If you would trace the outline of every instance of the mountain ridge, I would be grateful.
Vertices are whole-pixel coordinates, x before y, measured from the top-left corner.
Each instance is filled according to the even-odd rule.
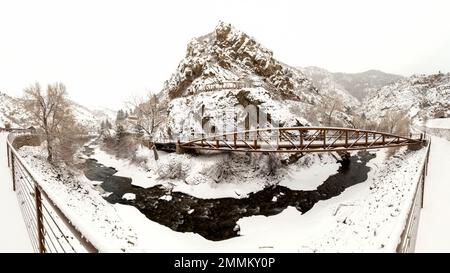
[[[299,70],[311,77],[314,83],[319,86],[326,85],[328,84],[328,88],[337,86],[338,89],[356,98],[361,103],[368,94],[399,80],[405,79],[404,76],[394,74],[375,69],[370,69],[366,71],[354,73],[338,72],[331,72],[323,68],[315,66],[309,66],[307,67],[298,67]]]

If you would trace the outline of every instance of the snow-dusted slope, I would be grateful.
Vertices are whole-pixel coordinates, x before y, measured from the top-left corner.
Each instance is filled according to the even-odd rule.
[[[307,67],[305,68],[299,68],[299,70],[312,79],[313,83],[317,86],[322,94],[326,94],[332,98],[340,98],[344,104],[353,108],[357,107],[360,103],[357,98],[352,95],[338,82],[334,79],[334,74],[324,69],[316,67]]]
[[[410,117],[416,121],[420,121],[426,118],[432,118],[437,116],[448,115],[450,107],[450,73],[448,74],[420,75],[415,75],[382,88],[365,99],[362,109],[369,118],[375,119],[385,114],[389,110],[399,110],[408,112]]]
[[[319,67],[309,66],[311,67],[297,68],[313,80],[314,84],[323,90],[323,92],[333,92],[335,89],[338,96],[342,96],[345,101],[350,101],[354,98],[359,101],[363,101],[364,98],[371,93],[385,86],[400,80],[404,79],[404,77],[399,75],[391,74],[376,70],[371,70],[359,73],[345,73],[339,72],[333,73]]]
[[[369,70],[364,72],[358,73],[343,73],[341,72],[333,73],[335,81],[341,85],[351,94],[361,101],[363,101],[365,97],[369,95],[373,92],[387,85],[391,84],[400,80],[404,79],[404,77],[399,75],[387,73],[377,70]]]
[[[112,113],[112,110],[98,108],[98,109],[93,110],[72,101],[72,105],[71,103],[73,113],[77,121],[87,129],[91,131],[98,131],[101,121],[108,120],[112,121],[115,117]]]
[[[16,127],[26,123],[28,119],[29,121],[28,115],[22,108],[20,103],[17,99],[10,96],[4,93],[0,92],[0,127],[4,127],[5,123],[9,123],[12,127]]]
[[[213,32],[204,36],[192,39],[187,48],[187,53],[170,79],[166,81],[163,89],[159,97],[163,105],[167,105],[167,123],[159,130],[162,134],[171,137],[178,134],[184,135],[188,131],[199,132],[203,124],[196,119],[194,113],[206,118],[210,125],[219,128],[224,124],[233,126],[245,118],[245,112],[235,109],[235,106],[244,106],[253,105],[262,109],[283,126],[308,125],[317,113],[316,107],[323,101],[322,95],[309,78],[300,71],[280,62],[273,57],[273,53],[258,43],[255,39],[227,24],[220,22]],[[223,112],[228,112],[233,115],[222,117]]]
[[[103,107],[88,107],[88,109],[95,115],[97,120],[109,120],[110,122],[115,120],[116,119],[117,111],[109,108]]]

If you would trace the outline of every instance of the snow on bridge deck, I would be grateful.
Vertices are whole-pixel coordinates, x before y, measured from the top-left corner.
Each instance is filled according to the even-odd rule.
[[[22,216],[16,195],[12,188],[10,173],[10,171],[7,165],[6,148],[6,141],[7,133],[0,133],[0,224],[0,252],[33,252],[32,247]]]

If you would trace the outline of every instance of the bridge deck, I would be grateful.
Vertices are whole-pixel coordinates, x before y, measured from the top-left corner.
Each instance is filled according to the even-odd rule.
[[[297,127],[295,128],[276,128],[237,132],[205,137],[178,143],[179,148],[184,149],[214,150],[223,151],[252,152],[319,152],[372,149],[394,147],[422,143],[423,137],[413,139],[412,136],[408,137],[379,132],[346,128],[306,127]]]

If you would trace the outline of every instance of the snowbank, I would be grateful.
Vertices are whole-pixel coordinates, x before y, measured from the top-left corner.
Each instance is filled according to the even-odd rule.
[[[426,126],[426,127],[433,128],[437,128],[450,129],[450,118],[440,118],[438,119],[431,119],[427,121]]]

